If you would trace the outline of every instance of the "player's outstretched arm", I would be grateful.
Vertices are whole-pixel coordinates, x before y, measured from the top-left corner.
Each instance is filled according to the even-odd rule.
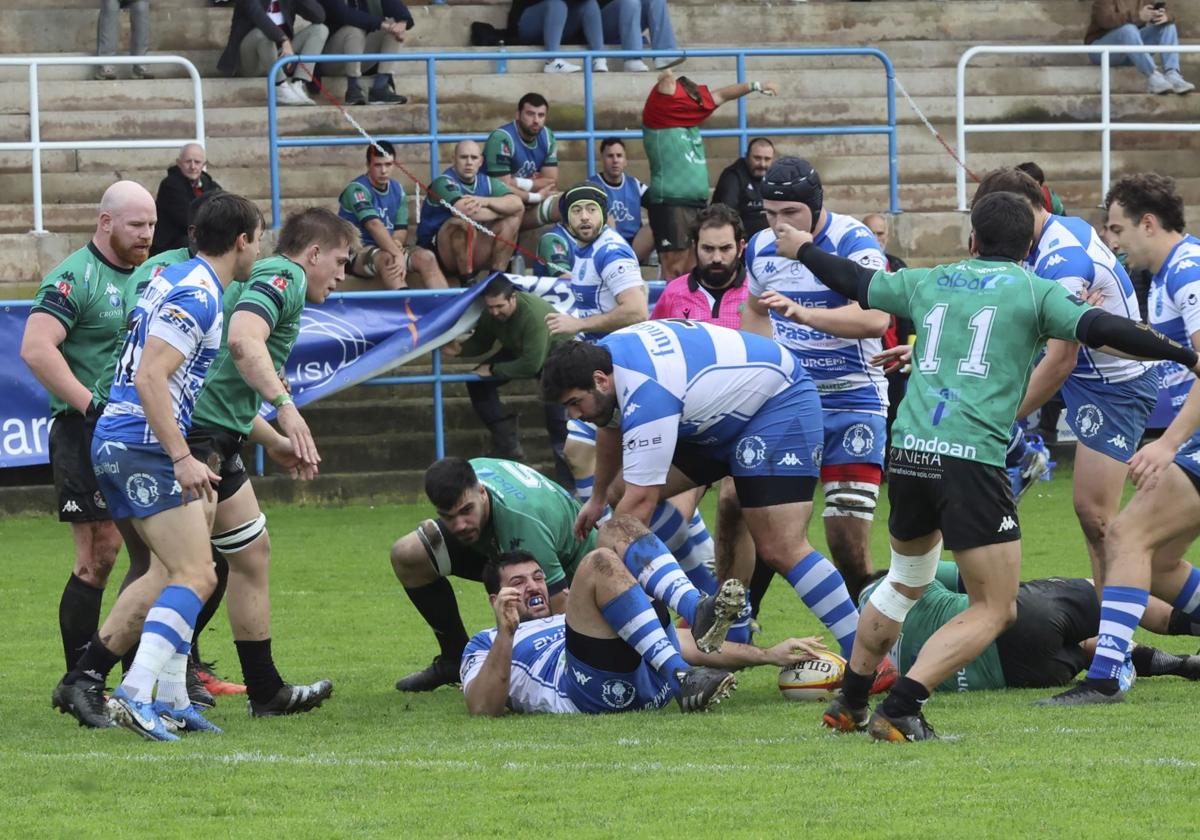
[[[783,225],[781,232],[777,233],[777,252],[782,256],[796,259],[809,268],[824,285],[850,299],[859,302],[865,309],[869,306],[867,292],[869,285],[878,270],[866,268],[853,261],[826,252],[814,246],[811,234]]]
[[[1088,346],[1115,355],[1130,359],[1153,361],[1162,360],[1176,362],[1200,374],[1200,359],[1195,351],[1176,342],[1147,326],[1129,319],[1094,309],[1083,314],[1076,326],[1076,338]]]
[[[783,667],[816,658],[818,653],[829,649],[821,642],[821,637],[788,638],[768,648],[725,641],[717,653],[701,653],[689,628],[679,632],[680,653],[689,664],[720,668],[726,670],[764,665],[772,665]]]

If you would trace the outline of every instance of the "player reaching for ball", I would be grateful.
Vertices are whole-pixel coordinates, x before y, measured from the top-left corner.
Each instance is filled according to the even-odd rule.
[[[597,547],[584,558],[576,572],[565,614],[551,615],[544,574],[533,555],[523,551],[508,552],[491,561],[484,570],[484,580],[498,625],[475,636],[467,646],[460,666],[465,700],[472,715],[502,715],[505,711],[563,713],[610,713],[662,707],[674,697],[683,713],[709,710],[736,688],[735,676],[726,669],[759,664],[789,664],[814,656],[824,649],[817,639],[789,639],[767,650],[729,643],[719,652],[701,654],[698,641],[708,636],[720,639],[742,606],[744,595],[740,582],[729,580],[716,597],[702,597],[690,583],[667,548],[640,521],[628,516],[615,516],[601,527]],[[668,621],[663,602],[691,624],[692,630],[679,636]]]
[[[894,426],[889,471],[891,562],[888,576],[864,606],[843,687],[824,715],[826,726],[845,731],[866,730],[876,739],[897,741],[936,738],[921,710],[933,689],[976,657],[1013,621],[1020,568],[1020,533],[1014,501],[1004,468],[1008,434],[1038,351],[1047,337],[1075,341],[1135,358],[1173,360],[1195,370],[1200,364],[1195,352],[1131,321],[1090,307],[1054,282],[1037,277],[1020,265],[1032,248],[1034,221],[1029,201],[1012,193],[999,192],[983,197],[972,210],[972,258],[931,269],[908,269],[893,273],[873,271],[814,247],[810,233],[790,228],[778,232],[778,252],[798,257],[824,284],[847,297],[912,321],[917,329],[913,373]],[[970,607],[931,636],[910,668],[872,715],[866,703],[874,669],[893,645],[910,610],[934,577],[944,541],[954,555],[970,597]]]

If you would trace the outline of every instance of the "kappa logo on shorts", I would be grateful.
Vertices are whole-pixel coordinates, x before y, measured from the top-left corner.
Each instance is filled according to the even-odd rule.
[[[1090,403],[1082,406],[1077,410],[1075,419],[1080,435],[1090,438],[1098,434],[1104,423],[1104,416],[1101,410],[1095,405]]]
[[[575,679],[580,685],[585,685],[592,680],[593,677],[577,669],[572,669],[572,672]]]
[[[735,447],[735,457],[737,461],[743,468],[750,469],[760,466],[766,460],[767,454],[765,441],[760,436],[752,435],[740,439]]]
[[[633,685],[620,679],[608,679],[601,686],[601,700],[612,709],[623,709],[628,707],[633,701],[636,695],[636,691]]]
[[[869,454],[875,447],[875,435],[870,426],[864,423],[855,423],[846,430],[842,442],[844,449],[850,454],[856,457],[863,457]]]
[[[78,513],[82,512],[81,507],[73,500],[68,500],[62,507],[61,512],[66,513]]]
[[[777,463],[777,465],[786,466],[800,466],[802,463],[801,459],[793,452],[787,452]]]
[[[1009,516],[1004,516],[997,530],[997,533],[1007,532],[1017,528],[1017,524],[1013,517]]]
[[[125,487],[126,495],[133,504],[143,508],[148,508],[155,504],[159,496],[158,483],[154,477],[145,473],[136,473],[127,480]]]
[[[1109,438],[1108,443],[1117,448],[1125,451],[1128,447],[1127,439],[1122,435],[1119,434]]]

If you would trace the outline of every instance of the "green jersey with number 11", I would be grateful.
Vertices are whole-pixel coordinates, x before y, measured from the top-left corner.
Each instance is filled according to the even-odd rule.
[[[1010,261],[970,259],[929,269],[905,269],[894,273],[876,272],[868,289],[869,306],[911,320],[916,328],[911,377],[892,432],[892,445],[902,449],[929,452],[1003,467],[1010,430],[1041,347],[1049,337],[1074,341],[1077,322],[1090,307],[1055,283],[1043,279]]]

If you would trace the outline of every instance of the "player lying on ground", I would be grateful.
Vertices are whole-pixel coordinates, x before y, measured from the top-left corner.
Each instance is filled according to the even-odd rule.
[[[796,255],[823,283],[866,306],[883,309],[917,324],[916,363],[893,430],[894,449],[888,464],[892,561],[886,582],[876,589],[859,620],[859,630],[842,689],[825,715],[840,729],[853,732],[865,726],[875,739],[918,740],[936,737],[920,711],[931,690],[978,656],[1014,619],[1020,564],[1020,531],[1004,465],[1009,432],[1037,352],[1046,338],[1061,338],[1140,358],[1174,360],[1196,371],[1200,364],[1195,352],[1133,322],[1088,306],[1055,283],[1039,278],[1020,266],[1033,242],[1033,213],[1026,198],[1001,191],[981,198],[972,211],[972,258],[951,265],[890,273],[871,270],[813,247],[810,233],[793,229],[779,232],[779,252]],[[909,672],[870,717],[866,695],[876,667],[898,637],[908,612],[935,576],[944,537],[966,583],[972,605],[931,637]]]
[[[1092,580],[1049,578],[1022,582],[1018,591],[1016,620],[975,659],[937,686],[942,691],[968,691],[1006,688],[1044,688],[1066,685],[1087,665],[1095,646],[1101,611]],[[944,560],[938,564],[937,576],[906,617],[903,633],[891,649],[891,657],[903,674],[908,672],[923,646],[936,631],[969,608],[969,596],[961,590],[958,567]],[[1172,675],[1200,681],[1200,656],[1177,656],[1146,645],[1135,646],[1132,663],[1138,677]],[[1172,610],[1169,604],[1153,598],[1153,606],[1144,616],[1142,626],[1156,633],[1170,633]],[[864,605],[881,581],[866,587],[862,597]]]
[[[472,714],[501,715],[509,708],[521,712],[602,713],[658,708],[675,698],[684,712],[703,711],[717,704],[736,687],[735,677],[725,669],[773,662],[777,664],[797,662],[823,649],[816,638],[790,639],[767,651],[732,643],[718,652],[700,653],[710,639],[720,640],[742,606],[744,595],[740,582],[728,581],[716,597],[699,596],[665,546],[636,519],[618,515],[601,526],[597,548],[586,556],[576,572],[565,615],[551,615],[544,574],[532,555],[522,551],[509,552],[490,562],[485,571],[485,583],[498,625],[475,636],[465,650],[461,667],[465,701]],[[680,640],[663,609],[654,607],[651,597],[669,605],[693,627]],[[719,667],[688,664],[702,661]]]

